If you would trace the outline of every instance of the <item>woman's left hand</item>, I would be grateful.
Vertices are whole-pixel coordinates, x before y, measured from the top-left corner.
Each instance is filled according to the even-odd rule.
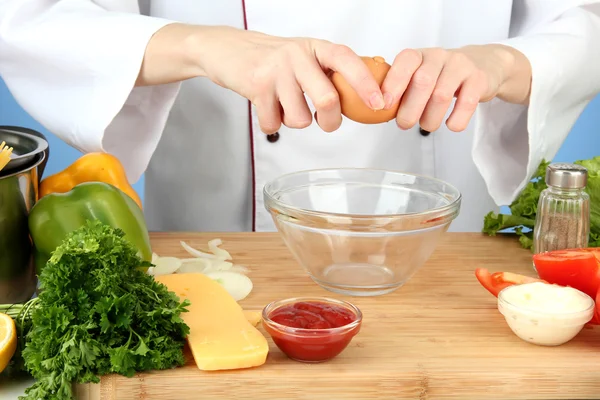
[[[392,108],[400,102],[396,120],[400,129],[410,129],[418,123],[423,129],[432,132],[439,128],[455,96],[455,105],[445,124],[453,131],[462,131],[466,128],[479,103],[488,101],[496,97],[511,103],[528,104],[531,82],[531,67],[527,58],[520,52],[510,47],[501,45],[474,45],[456,49],[446,50],[441,48],[407,49],[398,54],[382,86],[386,108]]]

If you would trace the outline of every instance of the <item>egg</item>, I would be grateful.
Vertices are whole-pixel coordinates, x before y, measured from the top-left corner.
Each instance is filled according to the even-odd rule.
[[[331,76],[332,82],[339,94],[342,114],[353,121],[366,124],[375,124],[388,122],[396,117],[399,107],[399,103],[395,105],[390,109],[374,110],[367,106],[355,91],[340,73],[334,72]],[[373,75],[380,88],[391,66],[382,57],[376,56],[374,57],[361,57],[361,58]]]

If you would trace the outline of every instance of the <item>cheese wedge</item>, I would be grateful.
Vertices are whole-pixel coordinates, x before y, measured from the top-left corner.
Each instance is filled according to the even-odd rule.
[[[242,308],[228,292],[217,282],[203,274],[197,273],[187,273],[156,276],[156,281],[161,282],[182,299],[189,299],[191,304],[188,308],[189,312],[183,313],[182,318],[190,328],[190,333],[187,340],[198,369],[210,371],[238,369],[260,366],[265,363],[268,352],[268,342],[264,336],[253,324],[249,322]]]
[[[243,312],[247,320],[255,327],[259,325],[259,324],[262,320],[262,313],[261,311],[251,310],[243,310]]]

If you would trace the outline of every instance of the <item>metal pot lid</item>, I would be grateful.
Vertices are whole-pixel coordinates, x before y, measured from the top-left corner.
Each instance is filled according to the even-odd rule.
[[[13,126],[0,126],[0,142],[5,141],[7,145],[13,147],[13,151],[9,163],[2,169],[2,175],[19,170],[31,164],[37,155],[45,151],[48,147],[48,142],[44,139],[38,136],[37,132],[26,128]]]

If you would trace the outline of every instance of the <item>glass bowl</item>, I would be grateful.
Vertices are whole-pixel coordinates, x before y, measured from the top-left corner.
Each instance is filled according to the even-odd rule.
[[[281,176],[266,184],[263,192],[265,205],[290,252],[316,283],[329,291],[351,296],[371,296],[389,293],[404,285],[428,259],[436,247],[442,235],[459,214],[461,194],[455,187],[441,180],[407,173],[370,169],[341,168],[301,171]]]
[[[278,348],[291,359],[301,362],[310,363],[324,362],[333,359],[342,352],[359,332],[362,324],[362,312],[354,305],[345,301],[322,297],[301,297],[275,301],[267,305],[262,312],[262,325]],[[332,327],[301,327],[304,325],[318,320],[332,322]],[[272,319],[279,310],[282,314],[283,318],[288,323],[277,322]],[[339,312],[343,312],[345,316],[340,317]]]

